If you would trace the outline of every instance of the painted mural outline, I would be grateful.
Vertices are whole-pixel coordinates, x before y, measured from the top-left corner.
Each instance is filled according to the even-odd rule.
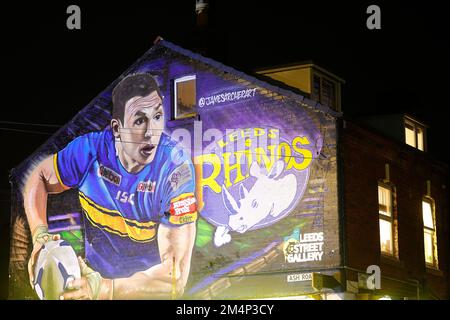
[[[286,274],[300,268],[318,267],[338,261],[337,254],[330,260],[329,251],[323,253],[323,261],[307,261],[297,265],[286,263],[282,241],[298,227],[305,233],[323,232],[325,226],[314,222],[323,220],[328,209],[335,210],[334,196],[335,184],[335,163],[333,159],[336,147],[333,143],[335,136],[335,117],[312,105],[301,96],[275,87],[222,65],[202,58],[162,40],[122,75],[147,72],[157,75],[164,101],[163,106],[165,114],[172,114],[173,79],[196,74],[196,97],[213,97],[208,107],[195,109],[203,125],[198,144],[195,134],[196,119],[168,120],[166,131],[176,141],[173,135],[177,129],[184,130],[193,137],[189,146],[182,144],[192,154],[195,172],[191,174],[182,168],[168,177],[170,189],[176,191],[184,181],[195,178],[198,219],[196,223],[196,235],[186,292],[188,298],[255,298],[255,289],[249,290],[255,284],[260,297],[269,297],[276,283],[278,292],[302,292],[308,285],[306,280],[300,288],[296,282],[286,286]],[[111,93],[116,81],[86,107],[31,159],[35,161],[46,152],[58,151],[78,136],[104,128],[111,120]],[[49,207],[57,222],[49,231],[63,229],[77,231],[75,242],[81,246],[84,236],[79,229],[81,211],[66,194],[49,196]],[[140,179],[135,193],[116,193],[117,201],[131,206],[139,201],[139,197],[151,197],[157,190],[161,182],[157,179]],[[15,273],[11,279],[17,297],[23,296],[36,298],[24,290],[23,261],[11,262]],[[288,185],[284,201],[279,201],[279,209],[270,194],[263,196],[257,192],[259,184],[274,190],[276,182]],[[110,166],[116,174],[104,168],[98,178],[115,187],[121,183],[121,172]],[[14,238],[22,240],[26,221],[22,227],[24,216],[23,209],[18,206],[13,209],[16,214]],[[175,219],[188,208],[188,203],[179,198],[173,205],[171,218]],[[260,216],[245,216],[244,206],[252,209],[265,207]],[[244,224],[232,220],[240,218],[232,204],[233,200],[248,221]],[[20,179],[29,169],[31,161],[16,172],[16,179]],[[207,139],[209,129],[221,134],[213,140]],[[327,239],[327,248],[337,248],[334,243]],[[259,144],[258,137],[266,138],[266,143]],[[228,96],[216,96],[224,93],[236,93]],[[68,222],[58,219],[72,217]],[[241,206],[241,200],[249,203]],[[270,287],[264,283],[271,280]],[[327,138],[331,143],[324,144]]]

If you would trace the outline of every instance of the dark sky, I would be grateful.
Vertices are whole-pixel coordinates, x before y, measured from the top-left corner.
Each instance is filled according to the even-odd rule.
[[[280,1],[271,2],[251,1],[210,1],[210,27],[207,33],[208,56],[240,70],[250,72],[256,67],[308,60],[312,60],[346,80],[343,90],[343,110],[346,115],[405,111],[417,116],[429,124],[430,152],[447,161],[450,157],[442,141],[446,136],[447,118],[442,113],[448,109],[450,39],[446,13],[441,2],[414,3],[403,1],[392,3],[333,1]],[[191,50],[195,42],[194,0],[178,2],[163,0],[159,6],[157,1],[109,3],[78,1],[29,5],[18,4],[13,8],[5,10],[1,19],[3,76],[10,80],[2,82],[7,85],[5,106],[1,121],[63,125],[149,48],[157,35]],[[10,150],[8,157],[2,159],[1,189],[7,188],[7,170],[15,166],[49,137],[45,132],[54,132],[55,128],[12,125],[0,123],[0,134]],[[81,30],[67,30],[66,25],[66,7],[74,3],[80,5],[82,20]],[[367,6],[374,3],[381,7],[381,30],[370,30],[366,28]],[[36,132],[17,132],[10,129]]]
[[[450,50],[448,27],[444,8],[441,2],[422,4],[395,1],[396,5],[377,2],[319,1],[299,1],[245,2],[217,1],[211,3],[208,44],[210,57],[240,70],[249,71],[260,66],[307,60],[312,60],[346,80],[343,90],[343,110],[348,115],[364,113],[406,111],[415,114],[431,125],[430,138],[434,139],[445,134],[446,119],[439,112],[448,109],[449,62]],[[121,4],[78,2],[82,15],[82,29],[77,31],[66,29],[66,7],[73,2],[51,3],[32,7],[22,6],[10,11],[2,29],[6,33],[7,49],[2,51],[8,75],[13,79],[11,90],[17,93],[2,120],[21,122],[64,124],[147,50],[157,35],[188,49],[192,49],[195,25],[194,0],[180,4],[163,0],[159,6],[154,0],[145,5],[128,1]],[[48,136],[0,130],[9,142],[28,145],[7,160],[5,169],[15,165],[38,146]],[[374,3],[381,7],[381,30],[366,29],[367,6]],[[430,151],[448,158],[448,153],[439,150],[438,146],[430,143]],[[8,126],[20,130],[44,131],[50,128]]]
[[[312,60],[346,80],[343,90],[343,112],[348,115],[407,111],[429,124],[430,151],[445,161],[450,161],[447,139],[449,96],[450,53],[448,15],[442,1],[391,1],[387,3],[376,1],[277,1],[231,1],[211,2],[210,25],[206,42],[209,47],[209,57],[243,71],[250,71],[257,67],[299,61]],[[2,89],[3,112],[1,117],[0,132],[5,152],[1,162],[0,192],[2,204],[8,204],[8,171],[22,161],[50,137],[55,128],[4,123],[9,121],[26,123],[63,125],[146,51],[150,48],[157,35],[188,49],[194,46],[195,24],[194,1],[149,1],[91,2],[75,0],[29,4],[19,3],[12,7],[3,7],[1,20],[2,44]],[[66,29],[66,7],[71,4],[80,5],[82,16],[81,30],[74,31]],[[367,30],[366,25],[366,9],[372,3],[381,7],[381,30]]]
[[[264,3],[260,1],[235,2],[229,1],[214,1],[210,7],[210,27],[208,34],[209,57],[241,70],[250,72],[255,67],[307,60],[312,60],[346,80],[343,90],[343,110],[346,115],[406,111],[417,116],[430,125],[430,151],[449,161],[448,152],[443,150],[438,138],[444,136],[447,119],[439,113],[448,108],[449,36],[444,7],[440,2],[424,5],[395,1],[396,5],[377,2],[320,1],[275,1]],[[6,66],[16,94],[3,120],[20,122],[64,124],[147,50],[157,35],[188,49],[193,48],[195,25],[194,0],[179,3],[169,1],[138,3],[130,1],[120,3],[62,2],[15,9],[2,29],[7,32],[7,42],[12,44],[2,53],[10,62]],[[7,169],[15,166],[49,137],[44,134],[22,133],[0,130],[10,147],[16,150],[2,168]],[[67,30],[66,25],[66,7],[74,3],[80,5],[82,16],[81,30]],[[367,8],[371,4],[378,4],[381,9],[381,30],[370,30],[366,28]],[[52,128],[0,124],[2,128],[54,132]],[[27,148],[14,148],[18,144]]]

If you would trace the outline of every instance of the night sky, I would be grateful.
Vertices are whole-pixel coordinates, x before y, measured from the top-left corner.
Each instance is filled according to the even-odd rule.
[[[250,72],[258,67],[311,60],[347,81],[343,88],[343,113],[349,116],[356,115],[407,112],[429,124],[429,152],[449,163],[450,155],[447,142],[449,121],[446,111],[449,106],[450,44],[448,28],[448,14],[442,1],[424,2],[395,1],[395,4],[376,1],[313,1],[280,1],[263,2],[259,1],[235,2],[231,1],[211,2],[207,44],[209,57],[242,71]],[[8,201],[8,171],[17,165],[48,139],[57,128],[52,127],[11,124],[5,122],[63,125],[151,47],[157,35],[187,49],[192,49],[196,41],[194,1],[163,1],[159,4],[152,0],[144,3],[123,0],[122,4],[78,1],[29,5],[19,4],[14,8],[2,10],[1,26],[3,47],[1,51],[3,71],[2,94],[4,103],[0,126],[0,133],[6,152],[2,158],[0,183],[1,201]],[[67,30],[66,25],[66,9],[72,3],[81,7],[81,30]],[[370,30],[366,28],[367,8],[372,3],[381,7],[381,30]]]
[[[370,30],[366,28],[367,6],[376,2],[355,3],[338,1],[314,1],[314,5],[305,1],[275,1],[265,4],[259,2],[244,2],[217,1],[210,4],[210,27],[207,33],[208,56],[242,71],[250,72],[258,67],[311,60],[346,80],[343,90],[343,110],[346,115],[407,112],[417,116],[431,127],[429,131],[429,151],[444,160],[450,160],[449,153],[442,145],[446,134],[447,118],[441,114],[449,105],[448,91],[450,68],[450,41],[444,8],[437,4],[428,6],[396,1],[397,5],[378,3],[381,9],[381,30]],[[1,120],[18,122],[63,125],[105,88],[150,47],[157,35],[188,49],[192,49],[195,44],[195,22],[194,1],[185,1],[182,5],[161,1],[165,5],[118,4],[78,2],[82,15],[81,30],[67,30],[66,25],[66,7],[73,2],[43,5],[32,10],[15,9],[24,14],[12,16],[11,21],[2,31],[9,30],[6,40],[12,44],[2,53],[11,63],[6,63],[7,73],[13,80],[12,90],[17,93]],[[1,186],[3,190],[7,177],[5,171],[17,165],[50,136],[42,132],[54,132],[56,128],[0,124],[0,128],[9,128],[38,132],[32,133],[0,130],[2,136],[14,153],[2,162]],[[17,144],[27,147],[16,148]]]

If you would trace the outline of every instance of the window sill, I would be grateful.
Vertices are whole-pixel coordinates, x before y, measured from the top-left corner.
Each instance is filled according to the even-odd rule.
[[[201,115],[197,114],[196,115],[184,118],[168,120],[166,123],[166,125],[168,128],[172,128],[184,125],[194,124],[194,121],[198,121],[200,120],[200,116]]]
[[[404,262],[400,260],[396,257],[391,255],[389,255],[382,253],[380,257],[380,261],[381,263],[397,267],[404,268]]]
[[[415,150],[416,152],[423,153],[427,153],[427,150],[423,149],[425,150],[421,150],[417,147],[410,145],[405,142],[404,141],[404,145],[407,146],[408,150]]]
[[[443,277],[444,275],[442,271],[434,267],[430,266],[426,266],[426,273],[436,276]]]

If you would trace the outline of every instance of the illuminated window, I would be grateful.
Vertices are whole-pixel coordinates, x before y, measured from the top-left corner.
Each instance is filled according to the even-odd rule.
[[[409,145],[422,151],[426,150],[425,149],[424,138],[425,140],[424,133],[424,127],[419,124],[412,121],[406,120],[405,121],[405,142]]]
[[[382,253],[390,255],[394,255],[394,220],[392,200],[393,199],[392,192],[392,188],[382,185],[378,185],[378,192],[379,214],[380,245],[381,251]]]
[[[187,76],[180,78],[174,80],[174,106],[173,113],[174,119],[178,119],[190,117],[196,115],[196,79],[195,74],[191,76]]]
[[[435,217],[433,208],[434,208],[432,200],[427,198],[422,201],[422,209],[424,232],[424,247],[425,261],[427,265],[438,268],[437,257],[437,249],[436,228]]]
[[[313,83],[312,98],[322,104],[328,106],[333,109],[337,110],[337,100],[336,83],[322,76],[315,74],[313,77]]]

